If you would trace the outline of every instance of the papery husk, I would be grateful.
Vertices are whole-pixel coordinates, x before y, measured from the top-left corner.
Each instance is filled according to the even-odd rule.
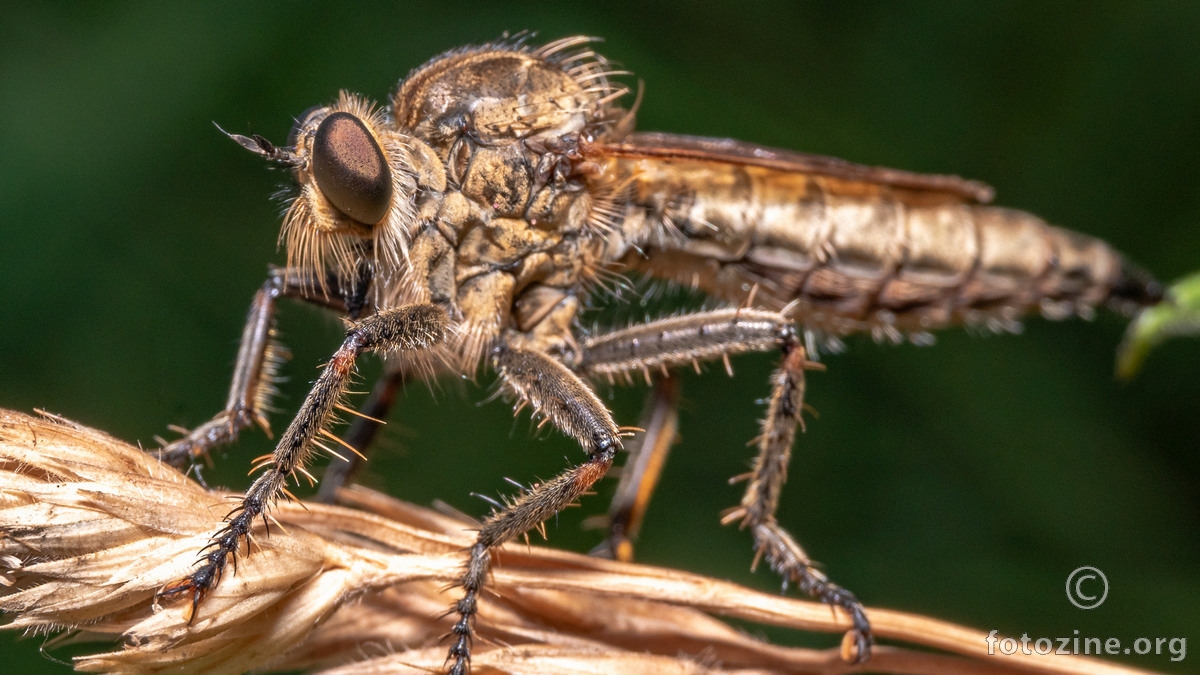
[[[444,668],[450,607],[460,594],[455,586],[474,535],[472,524],[356,487],[342,492],[343,506],[282,502],[273,507],[270,537],[260,522],[253,533],[252,552],[243,551],[192,618],[188,601],[159,606],[154,595],[169,583],[185,576],[233,503],[231,494],[207,490],[133,446],[59,418],[0,411],[0,608],[8,617],[6,628],[37,632],[65,631],[72,642],[96,641],[105,651],[73,658],[76,671],[136,673],[229,673],[305,669],[328,673],[438,673]],[[677,570],[616,562],[517,543],[498,550],[490,584],[480,602],[473,653],[474,673],[837,673],[850,672],[943,673],[1000,672],[1127,673],[1137,671],[1086,657],[1037,655],[987,656],[984,632],[881,608],[868,610],[877,638],[920,645],[925,651],[878,645],[869,664],[849,665],[840,651],[791,648],[768,644],[726,624],[717,615],[808,631],[845,633],[851,624],[842,612],[825,605],[766,594]]]

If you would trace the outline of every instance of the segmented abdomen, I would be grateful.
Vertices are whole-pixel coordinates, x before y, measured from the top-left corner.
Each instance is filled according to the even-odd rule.
[[[871,329],[895,337],[959,323],[985,323],[999,329],[1011,327],[1020,316],[1036,308],[1051,319],[1090,314],[1095,306],[1106,303],[1122,311],[1158,300],[1158,285],[1101,240],[1052,226],[1029,213],[967,202],[957,195],[746,166],[715,163],[636,160],[624,167],[634,176],[634,205],[626,218],[625,236],[640,248],[624,260],[650,275],[690,285],[733,302],[742,302],[754,291],[756,305],[775,307],[796,303],[795,317],[806,326],[836,335]]]

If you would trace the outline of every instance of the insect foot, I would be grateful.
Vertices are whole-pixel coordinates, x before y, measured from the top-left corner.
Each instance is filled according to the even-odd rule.
[[[192,575],[169,584],[160,591],[156,599],[173,600],[182,596],[190,596],[190,607],[187,611],[188,625],[194,621],[200,604],[210,590],[218,584],[223,574],[228,558],[232,555],[236,569],[236,557],[240,540],[245,538],[248,552],[250,539],[249,532],[255,516],[263,511],[263,505],[259,503],[252,503],[248,498],[238,509],[227,518],[227,523],[201,552],[200,564]]]
[[[756,545],[756,555],[765,557],[773,570],[785,579],[785,584],[792,583],[797,585],[801,591],[827,604],[842,608],[851,618],[854,627],[847,635],[847,639],[843,644],[843,660],[860,663],[869,660],[873,639],[871,626],[862,604],[853,593],[832,582],[810,562],[797,542],[773,520],[754,527],[753,534]],[[852,641],[855,650],[851,651],[847,648]]]

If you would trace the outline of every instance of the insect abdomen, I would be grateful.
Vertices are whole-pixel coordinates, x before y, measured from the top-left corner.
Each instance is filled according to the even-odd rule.
[[[641,162],[638,187],[642,195],[668,194],[668,200],[647,199],[644,232],[648,239],[638,267],[653,276],[689,284],[733,302],[743,301],[755,287],[756,303],[778,307],[797,301],[796,317],[804,324],[835,334],[881,329],[891,333],[920,332],[958,323],[984,323],[1004,329],[1035,308],[1051,318],[1090,314],[1095,305],[1108,304],[1122,310],[1156,302],[1160,293],[1156,283],[1100,240],[1053,226],[1026,212],[963,202],[958,196],[751,167],[692,165],[659,172]]]

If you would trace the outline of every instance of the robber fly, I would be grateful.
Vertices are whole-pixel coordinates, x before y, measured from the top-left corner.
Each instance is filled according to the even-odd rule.
[[[872,642],[869,619],[856,596],[827,579],[775,517],[796,428],[802,423],[804,376],[814,344],[866,331],[881,339],[923,341],[931,330],[964,323],[1004,330],[1033,310],[1054,319],[1090,314],[1102,304],[1127,313],[1160,299],[1160,286],[1101,241],[1049,225],[1029,213],[988,206],[993,191],[983,184],[950,176],[922,175],[725,140],[633,131],[635,107],[618,104],[630,91],[584,36],[536,47],[519,38],[449,51],[409,73],[385,107],[344,92],[333,105],[314,108],[299,119],[285,147],[256,136],[229,135],[247,150],[291,170],[295,180],[280,235],[288,266],[272,271],[251,305],[226,408],[212,420],[158,451],[166,460],[183,465],[256,423],[264,426],[280,350],[272,338],[275,302],[285,296],[329,307],[347,318],[349,329],[248,491],[200,556],[195,572],[160,592],[190,599],[191,618],[290,476],[302,471],[314,452],[341,442],[357,453],[364,437],[353,429],[345,442],[327,430],[357,359],[364,351],[385,354],[387,364],[367,417],[382,416],[394,391],[407,377],[470,376],[489,366],[513,400],[582,445],[586,460],[524,490],[486,517],[468,554],[450,645],[451,673],[468,670],[474,614],[495,547],[525,533],[576,500],[607,472],[627,435],[587,382],[661,373],[649,407],[637,470],[624,472],[607,550],[624,558],[674,428],[674,368],[752,351],[781,355],[744,498],[723,519],[750,531],[757,551],[785,580],[849,614],[852,658],[867,659]],[[605,331],[582,331],[576,321],[581,308],[613,278],[638,275],[699,289],[724,306]]]

